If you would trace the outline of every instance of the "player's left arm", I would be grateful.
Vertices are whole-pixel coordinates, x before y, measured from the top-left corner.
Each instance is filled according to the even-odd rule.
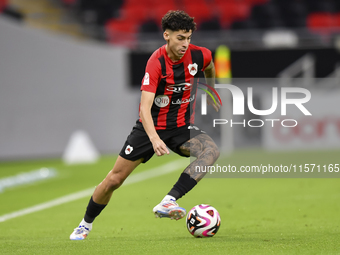
[[[212,59],[208,66],[204,69],[204,73],[206,80],[207,84],[214,88],[215,86],[215,67]],[[208,96],[207,99],[207,103],[208,105],[212,105],[216,112],[218,112],[221,106],[218,100],[214,100],[217,102],[215,103],[212,98]],[[213,94],[214,96],[214,93]]]

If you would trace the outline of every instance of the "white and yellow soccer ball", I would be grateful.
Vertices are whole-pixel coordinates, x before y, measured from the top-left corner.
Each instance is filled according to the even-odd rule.
[[[209,205],[205,204],[200,204],[192,208],[187,215],[186,220],[187,229],[193,236],[198,237],[212,237],[216,234],[219,229],[221,223],[221,219],[219,214],[217,210],[213,207]]]

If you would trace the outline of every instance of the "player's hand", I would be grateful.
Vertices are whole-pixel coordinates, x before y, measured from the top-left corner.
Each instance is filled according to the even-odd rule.
[[[156,138],[151,141],[153,146],[153,148],[157,156],[161,156],[165,154],[169,154],[169,151],[165,144],[160,138]]]
[[[207,103],[208,105],[212,105],[212,107],[216,110],[214,111],[218,112],[221,106],[218,100],[216,100],[216,105],[212,98],[208,96],[207,99]]]

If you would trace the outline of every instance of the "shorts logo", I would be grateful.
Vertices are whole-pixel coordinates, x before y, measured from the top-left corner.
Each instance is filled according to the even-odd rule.
[[[165,107],[169,104],[170,100],[168,96],[166,95],[160,95],[156,97],[154,101],[154,103],[157,105],[155,106],[161,107]]]
[[[150,83],[149,74],[150,73],[146,72],[144,78],[143,85],[149,85]]]
[[[190,64],[188,65],[189,73],[193,76],[197,73],[198,69],[198,66],[195,62],[194,64]]]
[[[133,147],[129,145],[128,144],[125,150],[125,154],[128,155],[133,151]]]

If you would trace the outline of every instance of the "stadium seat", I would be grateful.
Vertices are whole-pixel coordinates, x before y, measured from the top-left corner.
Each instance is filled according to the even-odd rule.
[[[216,7],[218,11],[218,14],[220,22],[223,28],[228,28],[232,22],[245,20],[249,17],[250,13],[250,7],[247,3],[243,2],[238,3],[234,2],[222,2],[220,3],[216,3]]]
[[[190,0],[183,0],[179,1],[180,3],[181,4],[185,7],[186,5],[190,5],[194,3],[194,4],[199,5],[207,5],[207,1],[205,0],[194,0],[196,1]]]
[[[339,31],[340,27],[340,13],[338,13],[334,15],[335,19],[335,26]]]
[[[334,27],[335,23],[335,21],[334,16],[330,13],[324,12],[321,12],[317,13],[313,13],[308,15],[307,23],[309,28],[329,28]]]
[[[158,0],[144,0],[143,3],[150,5],[148,6],[153,6],[153,7],[160,4],[165,4],[163,3]],[[169,2],[174,2],[172,1],[166,1]]]
[[[8,3],[8,0],[0,0],[0,13],[4,10]]]
[[[148,12],[147,14],[148,7],[141,3],[137,4],[131,5],[126,5],[124,4],[122,8],[120,10],[120,14],[119,18],[125,20],[130,20],[134,23],[138,23],[143,21],[147,18]]]
[[[332,13],[322,12],[318,12],[316,13],[312,13],[308,15],[307,20],[307,25],[308,27],[311,31],[316,32],[320,34],[329,34],[333,32],[337,25],[337,20],[336,15],[330,14]]]
[[[204,1],[199,4],[191,2],[189,5],[189,3],[185,5],[185,11],[191,16],[195,18],[195,21],[198,26],[204,21],[207,21],[211,19],[212,18],[212,14],[211,9],[208,4],[207,5]]]
[[[161,20],[164,15],[170,10],[176,10],[178,9],[176,5],[173,0],[169,0],[171,1],[164,2],[157,4],[153,7],[151,12],[148,13],[148,18],[154,20],[160,24],[161,24]]]
[[[237,0],[213,0],[212,4],[215,5],[222,4],[228,2],[234,2]]]
[[[105,25],[105,29],[106,37],[107,41],[113,44],[118,44],[122,45],[131,46],[134,42],[136,38],[136,34],[137,30],[136,24],[130,20],[110,19]]]
[[[77,0],[62,0],[62,2],[66,5],[75,5],[77,2]]]

